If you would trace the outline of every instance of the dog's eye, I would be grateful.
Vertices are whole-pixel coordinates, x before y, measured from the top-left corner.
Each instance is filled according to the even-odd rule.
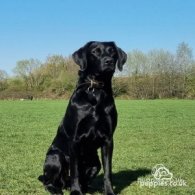
[[[114,51],[113,48],[108,48],[108,51],[111,53]]]
[[[115,50],[111,47],[110,46],[107,50],[109,54],[114,55],[116,54]]]
[[[100,55],[101,53],[101,49],[99,48],[95,48],[97,49],[93,49],[91,53],[95,55]]]

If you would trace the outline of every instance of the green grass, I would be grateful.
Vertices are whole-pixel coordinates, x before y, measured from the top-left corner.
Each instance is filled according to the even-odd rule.
[[[158,195],[179,194],[195,194],[195,101],[191,100],[151,100],[145,101],[139,100],[135,101],[121,100],[116,101],[119,117],[118,126],[114,137],[115,145],[113,160],[113,170],[114,174],[113,179],[114,187],[117,194]],[[34,194],[41,195],[47,194],[37,178],[42,172],[42,168],[46,152],[56,133],[57,127],[64,113],[68,101],[0,101],[0,195]],[[183,178],[187,183],[187,187],[165,187],[165,186],[153,188],[146,187],[139,187],[138,178],[146,179],[153,178],[151,174],[151,169],[157,164],[164,164],[173,174],[174,178]],[[102,172],[94,182],[95,187],[101,188],[102,182]]]

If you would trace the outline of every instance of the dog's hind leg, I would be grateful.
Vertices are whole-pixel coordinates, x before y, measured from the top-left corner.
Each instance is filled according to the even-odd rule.
[[[88,180],[91,180],[96,177],[99,172],[101,168],[101,165],[97,152],[92,155],[94,156],[91,156],[87,164],[86,173],[85,171],[86,176],[90,179]]]
[[[79,161],[79,179],[81,186],[82,192],[85,193],[88,191],[88,187],[92,181],[97,175],[99,172],[101,168],[101,164],[98,156],[97,151],[95,151],[93,152],[83,156],[80,156]]]

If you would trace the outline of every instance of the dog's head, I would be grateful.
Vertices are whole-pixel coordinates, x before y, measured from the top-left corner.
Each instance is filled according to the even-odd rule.
[[[123,50],[116,46],[117,45],[113,42],[101,42],[91,41],[75,52],[73,54],[73,58],[76,63],[80,66],[80,70],[82,71],[86,71],[91,74],[96,73],[100,74],[102,73],[106,73],[111,72],[109,73],[114,73],[116,66],[116,64],[118,68],[121,72],[124,64],[125,64],[127,57],[126,53]]]

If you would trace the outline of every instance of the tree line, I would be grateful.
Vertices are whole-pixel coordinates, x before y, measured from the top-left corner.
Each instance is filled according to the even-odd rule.
[[[175,53],[161,49],[155,49],[145,53],[139,50],[134,50],[128,53],[128,59],[126,64],[122,73],[117,71],[113,79],[113,88],[114,96],[117,97],[137,99],[150,99],[173,98],[195,98],[195,61],[193,57],[192,49],[185,43],[183,42],[179,44]],[[77,81],[77,73],[79,68],[73,61],[71,57],[65,57],[61,55],[51,55],[46,58],[45,63],[35,59],[21,60],[17,62],[13,71],[16,76],[9,77],[7,73],[3,70],[0,70],[0,99],[17,98],[24,98],[29,96],[37,98],[68,98],[74,89]]]

